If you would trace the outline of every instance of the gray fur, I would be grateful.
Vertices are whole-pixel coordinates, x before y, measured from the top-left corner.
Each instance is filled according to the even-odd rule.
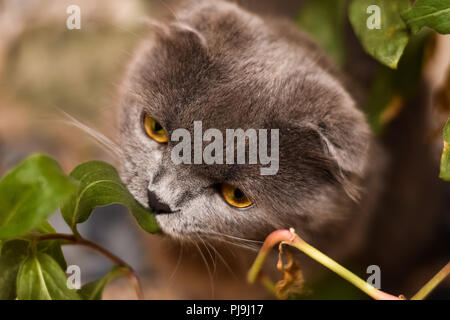
[[[175,21],[151,22],[149,38],[142,44],[130,66],[123,90],[120,105],[120,132],[124,158],[122,162],[122,176],[129,189],[139,202],[148,207],[147,190],[151,190],[176,213],[160,214],[156,216],[164,233],[179,239],[191,238],[195,235],[212,236],[223,234],[242,238],[262,240],[273,229],[294,227],[305,239],[326,239],[330,242],[340,239],[364,225],[370,208],[368,197],[363,187],[369,185],[372,178],[368,173],[369,155],[374,152],[373,141],[363,115],[342,83],[334,67],[309,39],[288,22],[264,19],[227,2],[196,1],[177,10]],[[258,165],[174,165],[170,158],[171,142],[161,145],[147,137],[143,129],[142,118],[146,112],[160,122],[169,134],[177,128],[185,128],[192,132],[194,120],[202,120],[204,128],[218,128],[224,133],[226,128],[276,128],[280,129],[280,168],[276,176],[260,176]],[[225,203],[215,187],[221,181],[236,185],[256,202],[249,210],[235,210]]]

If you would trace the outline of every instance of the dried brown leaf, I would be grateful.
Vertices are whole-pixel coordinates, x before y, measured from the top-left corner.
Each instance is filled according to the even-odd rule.
[[[304,292],[304,278],[300,267],[298,263],[294,258],[288,247],[286,247],[285,253],[287,260],[285,263],[283,260],[283,247],[280,243],[279,250],[279,257],[277,265],[277,269],[282,273],[283,279],[277,282],[275,286],[275,293],[277,298],[283,300],[291,299],[296,298]]]

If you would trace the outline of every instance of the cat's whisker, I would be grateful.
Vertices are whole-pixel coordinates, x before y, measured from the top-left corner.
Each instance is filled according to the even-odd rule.
[[[260,248],[253,243],[249,244],[245,243],[246,242],[242,241],[246,239],[235,238],[231,239],[234,241],[231,241],[226,239],[227,235],[218,233],[214,233],[210,232],[208,234],[204,234],[211,237],[211,236],[219,241],[225,242],[233,245],[239,247],[253,251],[256,251]],[[238,242],[241,241],[243,242]]]
[[[207,232],[214,235],[216,235],[226,237],[231,239],[236,240],[247,242],[249,242],[253,244],[261,244],[261,246],[263,242],[258,240],[254,240],[242,238],[225,234],[224,233],[220,233],[212,231]]]
[[[202,252],[196,241],[192,241],[192,242],[196,247],[198,250],[201,257],[204,262],[209,276],[211,288],[211,293],[212,299],[214,296],[214,287],[213,276],[212,274],[206,258]]]
[[[208,253],[208,254],[210,257],[213,265],[213,269],[212,274],[214,275],[216,271],[216,260],[212,255],[208,247],[203,239],[199,236],[196,237],[201,241],[201,242],[205,248]]]
[[[230,244],[235,246],[238,247],[249,250],[253,251],[257,251],[259,249],[255,246],[252,246],[241,243],[230,241],[223,239],[221,240],[223,241]]]
[[[66,112],[62,110],[59,111],[69,120],[64,121],[65,123],[73,126],[77,128],[86,133],[102,146],[106,148],[106,151],[108,151],[114,155],[120,157],[122,156],[122,152],[117,144],[103,134],[95,130],[84,124]]]
[[[171,15],[172,15],[177,22],[180,22],[180,20],[173,9],[167,4],[162,0],[159,0],[160,4],[168,10]]]
[[[234,271],[232,269],[223,257],[218,251],[212,244],[208,244],[210,247],[215,253],[219,258],[227,269],[232,275],[234,277],[237,279],[238,278]]]
[[[177,262],[173,271],[169,278],[168,283],[169,281],[169,286],[170,286],[175,277],[176,274],[179,269],[179,268],[181,264],[183,254],[183,250],[184,246],[183,247],[183,242],[180,242],[180,253],[179,251]]]
[[[135,36],[137,38],[141,38],[141,36],[133,31],[130,30],[119,25],[115,23],[110,22],[110,24],[111,26],[116,28],[122,31],[124,31],[130,34],[131,35]]]
[[[234,249],[234,246],[231,246],[228,242],[224,242],[225,246],[232,255],[232,256],[236,258],[237,257],[236,252],[232,249]]]

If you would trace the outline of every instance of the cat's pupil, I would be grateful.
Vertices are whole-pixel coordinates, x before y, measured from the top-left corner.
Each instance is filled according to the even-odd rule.
[[[234,196],[236,199],[240,199],[244,197],[244,193],[239,189],[236,188],[234,191]]]
[[[155,122],[154,129],[155,132],[157,132],[163,129],[161,125],[157,122]]]

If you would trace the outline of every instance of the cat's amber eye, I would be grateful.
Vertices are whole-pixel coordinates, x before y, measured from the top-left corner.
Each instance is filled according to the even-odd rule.
[[[144,127],[147,134],[150,137],[154,140],[159,143],[167,143],[168,139],[165,131],[159,122],[158,122],[153,118],[147,115],[146,115],[144,119]]]
[[[246,208],[250,207],[253,203],[244,193],[243,191],[229,184],[225,183],[221,184],[220,189],[222,195],[225,201],[230,205],[237,208]]]

